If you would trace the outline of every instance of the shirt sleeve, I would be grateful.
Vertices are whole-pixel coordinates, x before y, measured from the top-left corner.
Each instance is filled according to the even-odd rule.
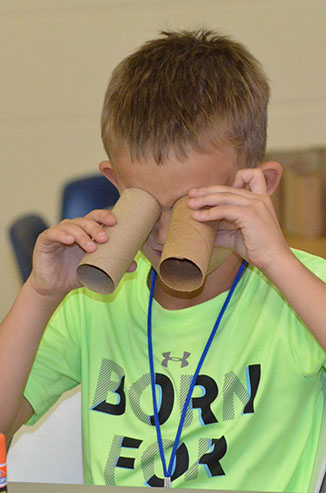
[[[326,353],[307,326],[305,326],[301,319],[296,314],[296,324],[294,324],[290,333],[290,345],[293,357],[301,372],[305,376],[315,375],[319,373],[321,369],[326,369]],[[324,282],[326,282],[326,260],[298,250],[293,250],[293,252],[297,257],[305,266],[308,269]]]
[[[25,397],[31,405],[34,411],[33,415],[26,424],[31,425],[37,422],[55,403],[65,391],[69,390],[81,383],[81,366],[80,333],[83,329],[84,319],[83,296],[80,289],[69,293],[50,320],[45,330],[24,392]]]

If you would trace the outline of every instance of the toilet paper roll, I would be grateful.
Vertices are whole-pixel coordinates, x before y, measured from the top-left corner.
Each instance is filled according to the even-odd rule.
[[[209,266],[219,221],[201,223],[192,218],[192,211],[187,205],[190,197],[186,196],[177,201],[174,205],[167,237],[163,250],[159,266],[159,275],[164,284],[177,291],[190,292],[200,288],[204,282]]]
[[[112,212],[117,219],[116,225],[105,229],[108,234],[109,238],[108,242],[104,244],[98,244],[95,252],[85,255],[77,268],[77,275],[80,282],[91,290],[101,294],[108,294],[112,293],[129,267],[136,254],[147,238],[161,214],[161,207],[155,198],[148,193],[140,189],[133,188],[129,188],[124,190],[119,199],[112,210]]]

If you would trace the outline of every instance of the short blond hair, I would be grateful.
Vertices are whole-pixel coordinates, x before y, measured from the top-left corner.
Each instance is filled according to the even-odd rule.
[[[113,72],[105,96],[102,115],[102,137],[105,148],[109,156],[122,145],[128,149],[132,159],[140,160],[150,156],[160,165],[172,154],[179,159],[186,158],[190,148],[202,152],[225,145],[233,146],[242,165],[251,167],[263,160],[265,154],[267,126],[267,109],[270,91],[268,81],[260,64],[242,44],[210,30],[201,29],[196,31],[162,32],[161,37],[147,42],[118,65]]]

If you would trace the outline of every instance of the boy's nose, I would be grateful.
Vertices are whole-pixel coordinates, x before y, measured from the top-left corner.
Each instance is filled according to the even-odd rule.
[[[155,240],[158,244],[163,245],[164,245],[166,240],[169,226],[170,223],[171,213],[163,211],[157,224],[155,230]]]

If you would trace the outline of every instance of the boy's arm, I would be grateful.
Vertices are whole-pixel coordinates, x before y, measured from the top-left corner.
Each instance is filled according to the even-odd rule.
[[[264,274],[268,277],[284,296],[305,324],[311,331],[325,351],[326,349],[326,284],[305,267],[295,256],[290,250],[290,255],[286,255],[277,259],[277,261],[264,270]]]
[[[33,269],[31,275],[23,286],[13,306],[7,316],[0,325],[0,345],[1,349],[0,368],[0,387],[1,391],[0,408],[0,431],[6,434],[8,438],[32,415],[32,409],[23,396],[24,391],[44,329],[53,313],[68,292],[81,286],[76,276],[76,268],[85,252],[90,252],[96,250],[96,243],[104,243],[109,239],[102,226],[112,226],[117,222],[112,213],[106,210],[94,211],[84,218],[79,218],[72,220],[66,220],[42,233],[37,240],[33,256]]]
[[[270,186],[264,172],[264,165],[262,168],[244,169],[237,172],[232,187],[223,186],[195,188],[189,192],[189,207],[194,209],[193,217],[200,221],[228,221],[232,226],[224,229],[220,228],[217,234],[216,245],[232,248],[241,256],[257,267],[268,277],[284,296],[324,349],[326,350],[326,284],[309,271],[294,255],[287,244],[282,232],[272,203],[269,196],[275,187]],[[266,162],[266,168],[270,171],[273,167],[269,168]]]
[[[19,409],[10,429],[6,432],[6,438],[7,444],[10,444],[10,441],[13,437],[16,432],[17,431],[32,417],[33,413],[34,412],[32,407],[28,401],[25,397],[23,397],[19,407]]]
[[[33,412],[23,401],[23,394],[25,387],[43,331],[50,317],[60,302],[60,298],[49,299],[45,296],[41,295],[32,288],[28,280],[21,290],[11,310],[0,326],[1,355],[0,362],[0,386],[1,390],[0,409],[0,430],[6,434],[8,439],[21,425],[20,419],[24,419],[28,408],[27,420]]]

